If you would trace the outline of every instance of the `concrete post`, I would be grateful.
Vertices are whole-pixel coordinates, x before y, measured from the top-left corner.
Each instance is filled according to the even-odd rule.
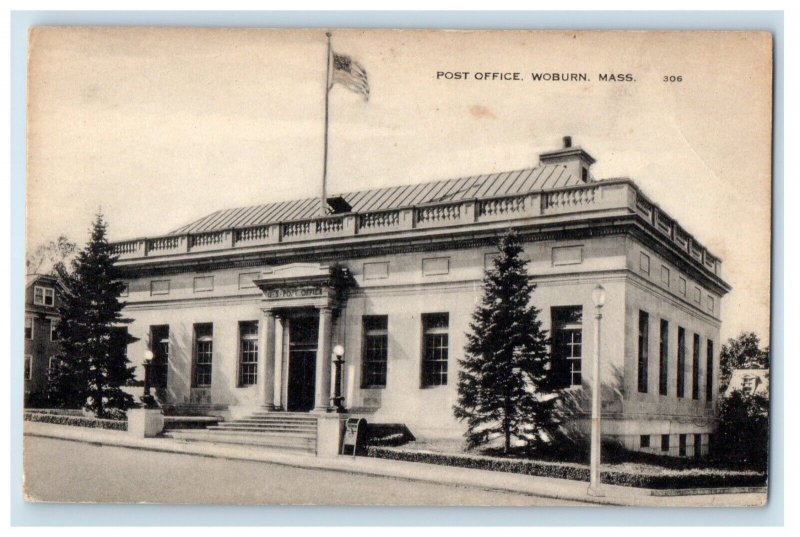
[[[331,383],[330,378],[331,360],[332,310],[330,307],[319,307],[319,324],[318,341],[316,361],[316,369],[315,398],[314,411],[323,413],[328,411],[328,407],[331,395],[330,394]]]

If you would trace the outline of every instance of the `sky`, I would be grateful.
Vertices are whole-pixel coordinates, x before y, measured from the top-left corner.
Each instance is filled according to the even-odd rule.
[[[337,85],[330,94],[328,191],[332,193],[517,169],[536,165],[539,153],[559,147],[566,134],[598,160],[591,172],[597,178],[628,177],[723,262],[723,277],[734,289],[722,302],[722,338],[753,329],[767,343],[769,330],[771,131],[771,43],[766,33],[504,32],[335,30],[333,48],[356,59],[370,73],[370,101]],[[83,244],[94,216],[101,209],[108,222],[111,240],[160,235],[219,209],[319,195],[322,176],[326,39],[323,30],[254,30],[105,28],[43,28],[30,35],[28,118],[27,228],[29,249],[63,234]],[[586,82],[532,82],[533,73],[586,73]],[[477,80],[474,73],[520,73],[517,81]],[[630,73],[633,82],[600,82],[599,73]],[[445,80],[436,73],[467,71],[466,80]]]

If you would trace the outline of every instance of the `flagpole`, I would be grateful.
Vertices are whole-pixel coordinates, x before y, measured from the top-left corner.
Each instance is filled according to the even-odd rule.
[[[327,213],[327,175],[328,153],[328,134],[329,112],[329,94],[331,87],[331,58],[332,54],[331,37],[331,32],[326,32],[327,40],[327,64],[325,94],[325,114],[324,137],[323,175],[322,178],[322,188],[320,204],[320,216],[325,216]]]

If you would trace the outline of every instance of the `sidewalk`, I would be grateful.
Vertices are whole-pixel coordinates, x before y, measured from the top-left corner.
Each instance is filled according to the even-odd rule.
[[[133,438],[125,432],[66,426],[24,421],[23,432],[27,435],[138,449],[226,459],[264,462],[303,468],[388,477],[456,486],[462,486],[513,492],[541,497],[606,505],[618,505],[648,507],[708,507],[713,506],[742,507],[761,506],[767,498],[764,492],[749,492],[676,496],[666,496],[660,491],[604,484],[605,497],[592,497],[587,494],[588,484],[584,482],[418,463],[404,462],[362,457],[341,456],[333,458],[324,458],[248,446],[187,442],[164,438]]]

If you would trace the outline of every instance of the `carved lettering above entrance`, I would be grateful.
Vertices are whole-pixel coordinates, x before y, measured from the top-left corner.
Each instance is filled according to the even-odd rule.
[[[335,290],[331,280],[332,276],[331,267],[327,265],[307,263],[298,263],[269,268],[263,271],[258,279],[253,282],[262,290],[265,306],[271,308],[316,307],[330,307],[334,304]]]
[[[325,295],[327,291],[327,289],[321,286],[304,286],[302,287],[293,287],[268,289],[264,290],[264,297],[268,299],[296,298],[303,297],[321,297]]]

